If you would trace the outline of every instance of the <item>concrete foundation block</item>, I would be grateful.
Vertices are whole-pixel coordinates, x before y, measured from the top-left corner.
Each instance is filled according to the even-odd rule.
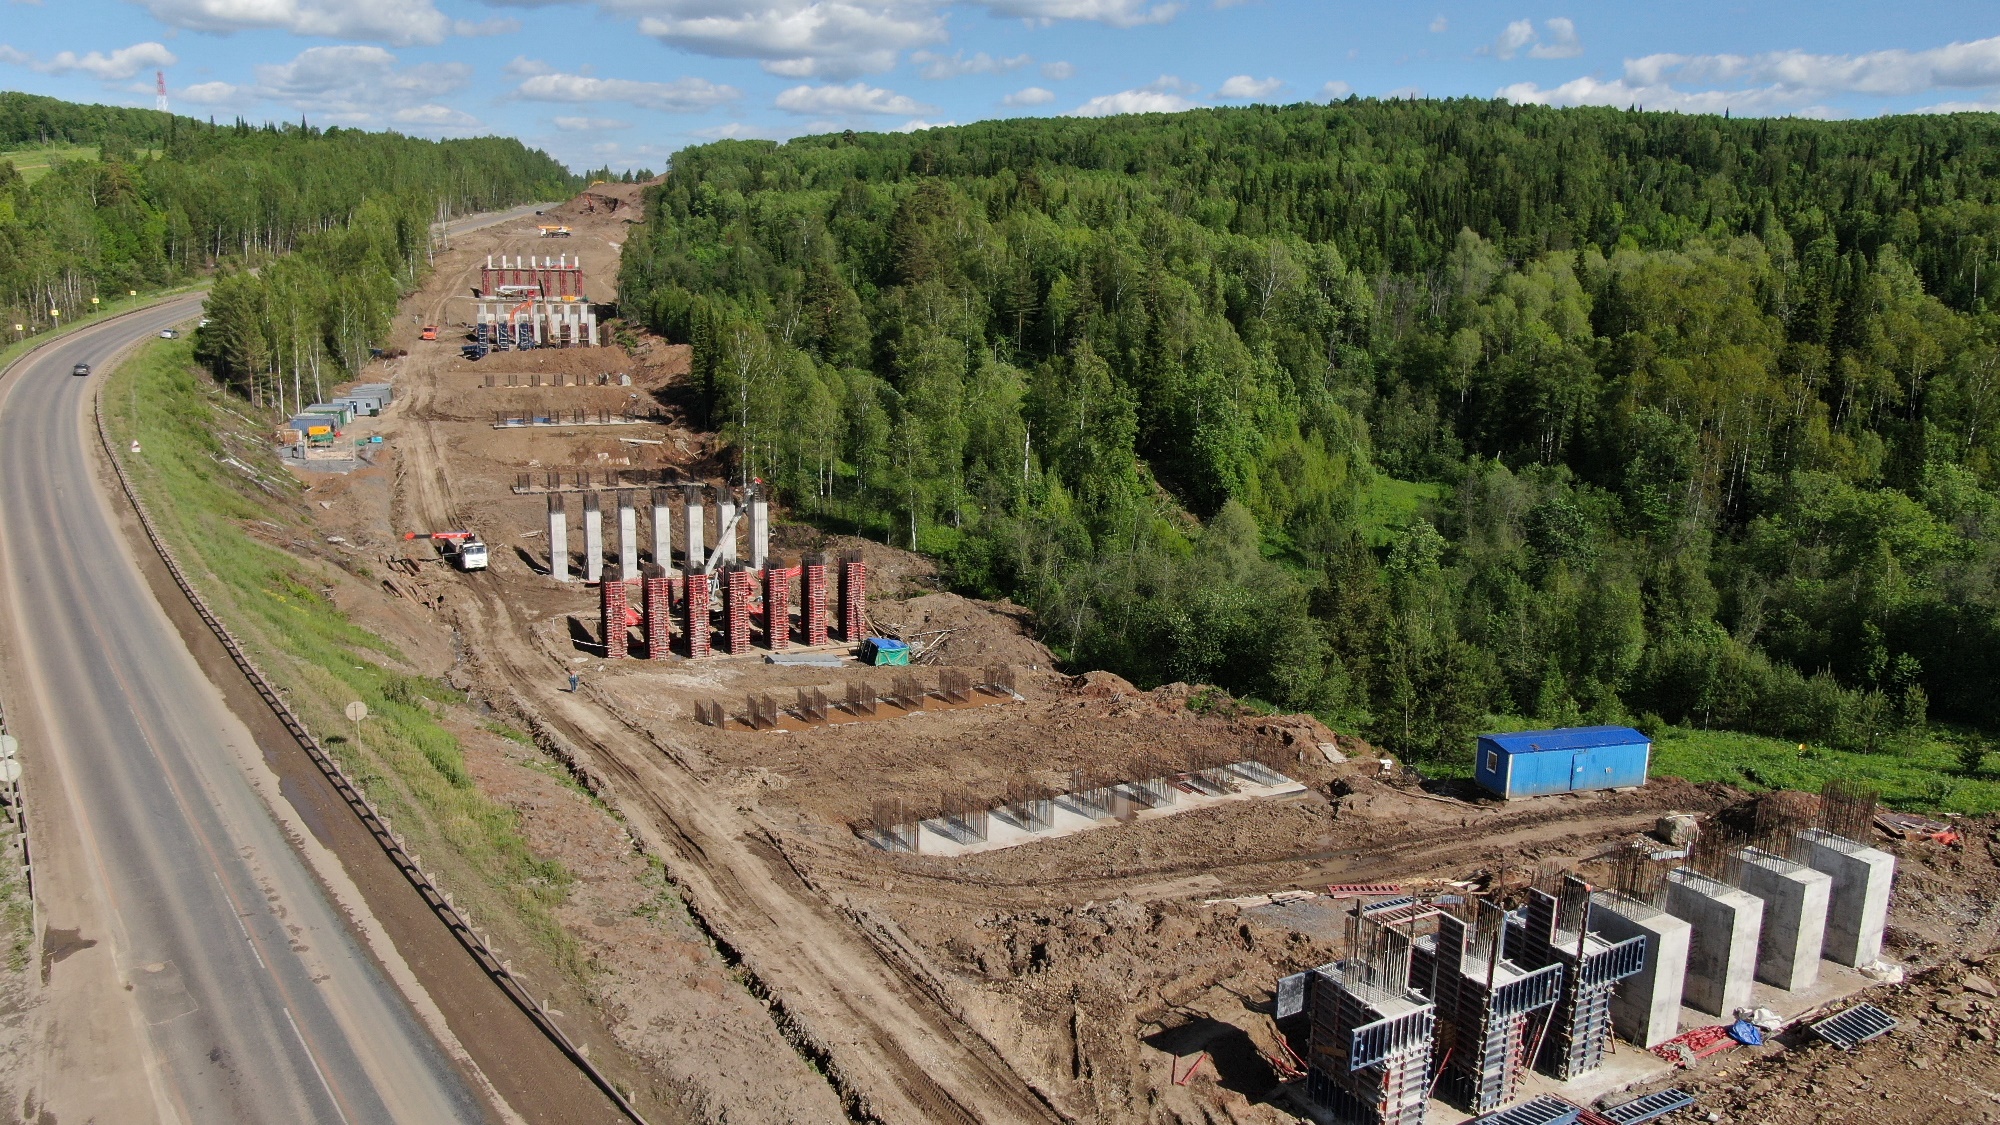
[[[1751,1003],[1764,905],[1758,897],[1683,868],[1669,874],[1665,912],[1690,924],[1691,932],[1683,999],[1686,1005],[1717,1016],[1728,1016]]]
[[[1817,982],[1832,882],[1830,875],[1753,847],[1741,853],[1742,865],[1738,886],[1765,901],[1755,977],[1759,981],[1791,992],[1809,988]]]
[[[1646,938],[1645,965],[1639,973],[1619,983],[1614,992],[1611,1009],[1614,1030],[1624,1039],[1648,1048],[1679,1034],[1678,1018],[1684,990],[1692,932],[1689,922],[1646,904],[1615,894],[1602,892],[1592,896],[1589,927],[1610,942],[1621,942],[1637,936]]]
[[[1888,853],[1815,828],[1799,833],[1799,860],[1830,877],[1831,883],[1822,956],[1843,965],[1858,967],[1879,960],[1895,869],[1895,858]]]

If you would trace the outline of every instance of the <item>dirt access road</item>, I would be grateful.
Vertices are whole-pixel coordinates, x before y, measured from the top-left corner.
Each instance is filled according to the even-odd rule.
[[[625,817],[642,844],[664,862],[695,914],[769,999],[783,1031],[826,1072],[854,1117],[885,1122],[1041,1122],[1059,1119],[1043,1098],[953,1013],[943,993],[875,942],[850,917],[801,879],[751,820],[715,796],[694,773],[644,733],[624,726],[589,698],[559,690],[567,670],[550,661],[494,584],[474,579],[448,606],[478,680],[498,697],[509,692],[523,718],[565,745],[583,770],[607,782],[599,794]],[[400,385],[407,426],[402,436],[395,518],[406,527],[462,526],[466,514],[454,485],[452,462],[429,419],[440,375],[435,365],[414,364]]]

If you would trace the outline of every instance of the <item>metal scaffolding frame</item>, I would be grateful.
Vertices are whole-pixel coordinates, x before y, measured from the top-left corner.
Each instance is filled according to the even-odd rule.
[[[1487,899],[1476,899],[1469,905],[1470,921],[1453,913],[1439,913],[1437,933],[1416,939],[1413,964],[1417,985],[1436,1001],[1440,1026],[1438,1041],[1443,1053],[1439,1086],[1444,1095],[1476,1113],[1487,1112],[1514,1098],[1531,1062],[1527,1031],[1531,1015],[1555,1005],[1561,993],[1562,966],[1525,967],[1505,957],[1505,911]]]
[[[1550,1014],[1538,1056],[1533,1062],[1536,1068],[1566,1082],[1598,1068],[1605,1059],[1613,1032],[1610,1010],[1615,984],[1643,970],[1646,940],[1642,935],[1615,944],[1587,929],[1593,888],[1579,877],[1564,875],[1557,894],[1534,888],[1517,924],[1510,926],[1509,946],[1520,963],[1534,967],[1561,966],[1562,991]]]
[[[1348,915],[1349,957],[1308,973],[1302,1006],[1310,1022],[1307,1055],[1307,1097],[1332,1113],[1334,1120],[1355,1125],[1421,1125],[1429,1095],[1431,1060],[1436,1027],[1436,1007],[1410,986],[1411,940],[1407,929],[1383,925],[1360,907]]]

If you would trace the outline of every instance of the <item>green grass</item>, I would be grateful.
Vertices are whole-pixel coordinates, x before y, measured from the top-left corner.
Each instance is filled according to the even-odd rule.
[[[1904,810],[1934,813],[1982,814],[2000,810],[2000,775],[1987,769],[1972,777],[1963,774],[1958,751],[1966,735],[1950,730],[1934,730],[1929,737],[1876,753],[1836,751],[1790,741],[1732,732],[1668,727],[1655,737],[1654,773],[1699,782],[1722,781],[1754,789],[1819,789],[1828,779],[1842,778],[1879,791],[1885,804]]]
[[[158,526],[202,594],[346,769],[419,852],[431,858],[448,849],[488,890],[467,904],[489,917],[498,907],[572,974],[583,969],[578,947],[552,914],[565,897],[571,876],[560,865],[534,857],[518,830],[518,815],[486,798],[471,782],[457,738],[433,714],[462,701],[460,693],[414,674],[393,646],[347,619],[323,592],[335,582],[334,562],[302,559],[264,544],[248,528],[309,540],[313,532],[297,517],[299,486],[272,460],[263,432],[192,363],[190,340],[152,340],[116,372],[103,392],[108,424],[121,448],[136,434],[145,452],[124,459]],[[366,703],[371,716],[360,726],[358,746],[342,710],[353,699]],[[255,481],[220,460],[226,455],[264,470]],[[463,876],[444,863],[464,901]]]
[[[1386,545],[1398,531],[1420,516],[1425,505],[1440,498],[1446,489],[1442,484],[1406,481],[1378,475],[1361,494],[1356,505],[1356,523],[1364,540],[1373,546]]]
[[[51,145],[21,148],[0,153],[0,161],[12,161],[24,180],[31,183],[45,175],[56,163],[84,161],[96,161],[99,157],[99,150],[96,146]]]
[[[0,818],[0,855],[5,857],[4,867],[0,867],[0,947],[4,947],[6,970],[17,974],[26,970],[35,935],[33,930],[34,910],[19,863],[18,838],[10,822]]]
[[[1699,783],[1722,782],[1753,791],[1784,789],[1816,791],[1829,779],[1841,778],[1878,791],[1885,805],[1913,812],[1979,815],[2000,810],[1999,754],[1988,755],[1981,771],[1968,776],[1961,758],[1961,747],[1978,735],[1947,728],[1934,728],[1926,738],[1902,740],[1897,746],[1874,753],[1838,751],[1786,740],[1728,731],[1666,726],[1651,732],[1655,740],[1650,775]],[[1468,753],[1443,761],[1425,760],[1417,763],[1426,776],[1471,778],[1471,758]],[[1482,733],[1502,733],[1541,728],[1550,724],[1514,715],[1490,715]]]
[[[205,282],[161,290],[141,292],[134,296],[106,298],[97,311],[64,323],[52,331],[44,331],[27,334],[16,340],[10,323],[0,327],[0,339],[15,341],[0,348],[0,370],[31,349],[117,315],[160,302],[171,297],[200,290],[205,286]]]

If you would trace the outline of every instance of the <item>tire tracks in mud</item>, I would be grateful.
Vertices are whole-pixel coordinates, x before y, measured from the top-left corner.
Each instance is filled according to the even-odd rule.
[[[562,670],[514,615],[496,588],[470,581],[445,606],[477,682],[518,709],[519,717],[633,829],[633,836],[662,861],[698,925],[769,1010],[777,1032],[828,1080],[853,1120],[888,1125],[924,1122],[970,1125],[1055,1122],[1069,1119],[965,1022],[932,980],[810,884],[760,828],[718,799],[683,756],[619,718],[553,687]],[[452,527],[457,506],[439,436],[430,424],[437,370],[412,370],[404,445],[394,496],[398,515],[413,526]]]

